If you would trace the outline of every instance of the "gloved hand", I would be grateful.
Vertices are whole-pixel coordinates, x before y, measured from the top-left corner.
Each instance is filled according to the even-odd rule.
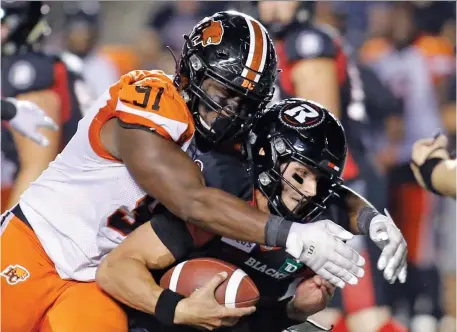
[[[384,209],[386,215],[380,214],[373,218],[370,224],[369,231],[370,238],[382,251],[377,266],[380,271],[384,270],[384,278],[392,284],[398,278],[401,283],[405,283],[407,274],[407,244],[401,232],[394,222],[386,209]]]
[[[365,263],[365,259],[343,241],[352,239],[354,235],[344,229],[340,226],[329,220],[323,220],[308,224],[293,223],[288,236],[286,244],[286,251],[294,257],[305,264],[324,279],[338,287],[343,288],[346,283],[357,284],[359,278],[363,277],[365,271],[361,268]]]
[[[49,144],[49,140],[37,130],[40,128],[45,128],[56,131],[58,128],[57,124],[49,117],[45,113],[41,108],[32,102],[22,100],[18,100],[11,98],[6,99],[15,105],[17,112],[15,116],[9,122],[12,128],[16,130],[24,136],[32,140],[42,146],[46,146]]]

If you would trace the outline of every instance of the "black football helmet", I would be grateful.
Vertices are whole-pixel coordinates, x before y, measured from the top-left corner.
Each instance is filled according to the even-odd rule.
[[[2,53],[6,55],[17,53],[23,51],[27,51],[41,39],[42,36],[50,34],[50,29],[44,17],[49,11],[49,6],[45,5],[40,1],[1,1],[0,21],[2,26]]]
[[[306,222],[312,221],[326,209],[326,203],[343,182],[341,176],[345,165],[347,150],[346,136],[343,127],[335,117],[321,105],[308,100],[297,98],[291,98],[280,101],[268,108],[258,121],[249,138],[248,149],[252,165],[252,171],[255,187],[260,190],[269,201],[270,208],[274,209],[277,213],[291,220]],[[285,179],[283,175],[288,166],[292,161],[296,161],[313,169],[318,175],[316,197],[306,197],[291,183]],[[281,198],[282,190],[286,184],[298,193],[301,198],[293,210],[288,209]],[[281,170],[280,166],[286,164]]]
[[[186,41],[183,47],[174,82],[185,99],[194,118],[198,135],[211,144],[231,140],[248,132],[252,127],[256,118],[261,111],[272,98],[277,71],[277,57],[273,44],[266,30],[260,23],[249,16],[235,11],[224,11],[205,18],[196,25],[188,36],[184,36]],[[226,90],[227,96],[223,98],[214,98],[207,93],[201,85],[208,79],[214,80]],[[207,123],[201,116],[199,107],[203,107],[208,111],[217,114],[214,121]],[[230,98],[239,100],[235,106],[226,101]]]

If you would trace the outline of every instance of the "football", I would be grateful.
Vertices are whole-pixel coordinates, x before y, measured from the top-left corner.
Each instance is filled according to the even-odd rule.
[[[194,291],[200,288],[206,284],[218,273],[225,271],[228,275],[227,279],[216,289],[215,296],[218,303],[233,308],[248,307],[256,304],[259,299],[259,292],[256,286],[252,280],[244,271],[233,265],[221,260],[212,258],[198,258],[185,261],[168,270],[162,277],[160,281],[160,286],[169,289],[187,297]]]

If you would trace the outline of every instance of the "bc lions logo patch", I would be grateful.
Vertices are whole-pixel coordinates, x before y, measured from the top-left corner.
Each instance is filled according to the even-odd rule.
[[[19,265],[11,265],[6,268],[6,269],[2,271],[0,275],[6,278],[7,283],[11,285],[14,285],[20,282],[25,281],[28,277],[29,279],[30,273],[25,268]]]
[[[221,41],[224,33],[224,29],[221,21],[210,20],[210,21],[203,23],[200,34],[195,37],[192,41],[194,46],[200,44],[204,47],[211,45],[218,45]]]

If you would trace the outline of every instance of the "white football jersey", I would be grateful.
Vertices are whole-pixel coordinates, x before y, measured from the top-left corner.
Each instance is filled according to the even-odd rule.
[[[134,71],[124,76],[103,95],[96,102],[79,123],[77,131],[66,147],[40,176],[22,195],[19,203],[22,210],[62,278],[83,281],[94,281],[96,270],[102,258],[120,243],[130,231],[136,227],[134,219],[130,213],[145,196],[145,192],[133,180],[124,164],[112,156],[104,149],[99,136],[103,124],[108,120],[116,117],[127,123],[147,126],[165,138],[172,140],[186,150],[194,133],[193,119],[184,101],[167,76],[159,71]]]

